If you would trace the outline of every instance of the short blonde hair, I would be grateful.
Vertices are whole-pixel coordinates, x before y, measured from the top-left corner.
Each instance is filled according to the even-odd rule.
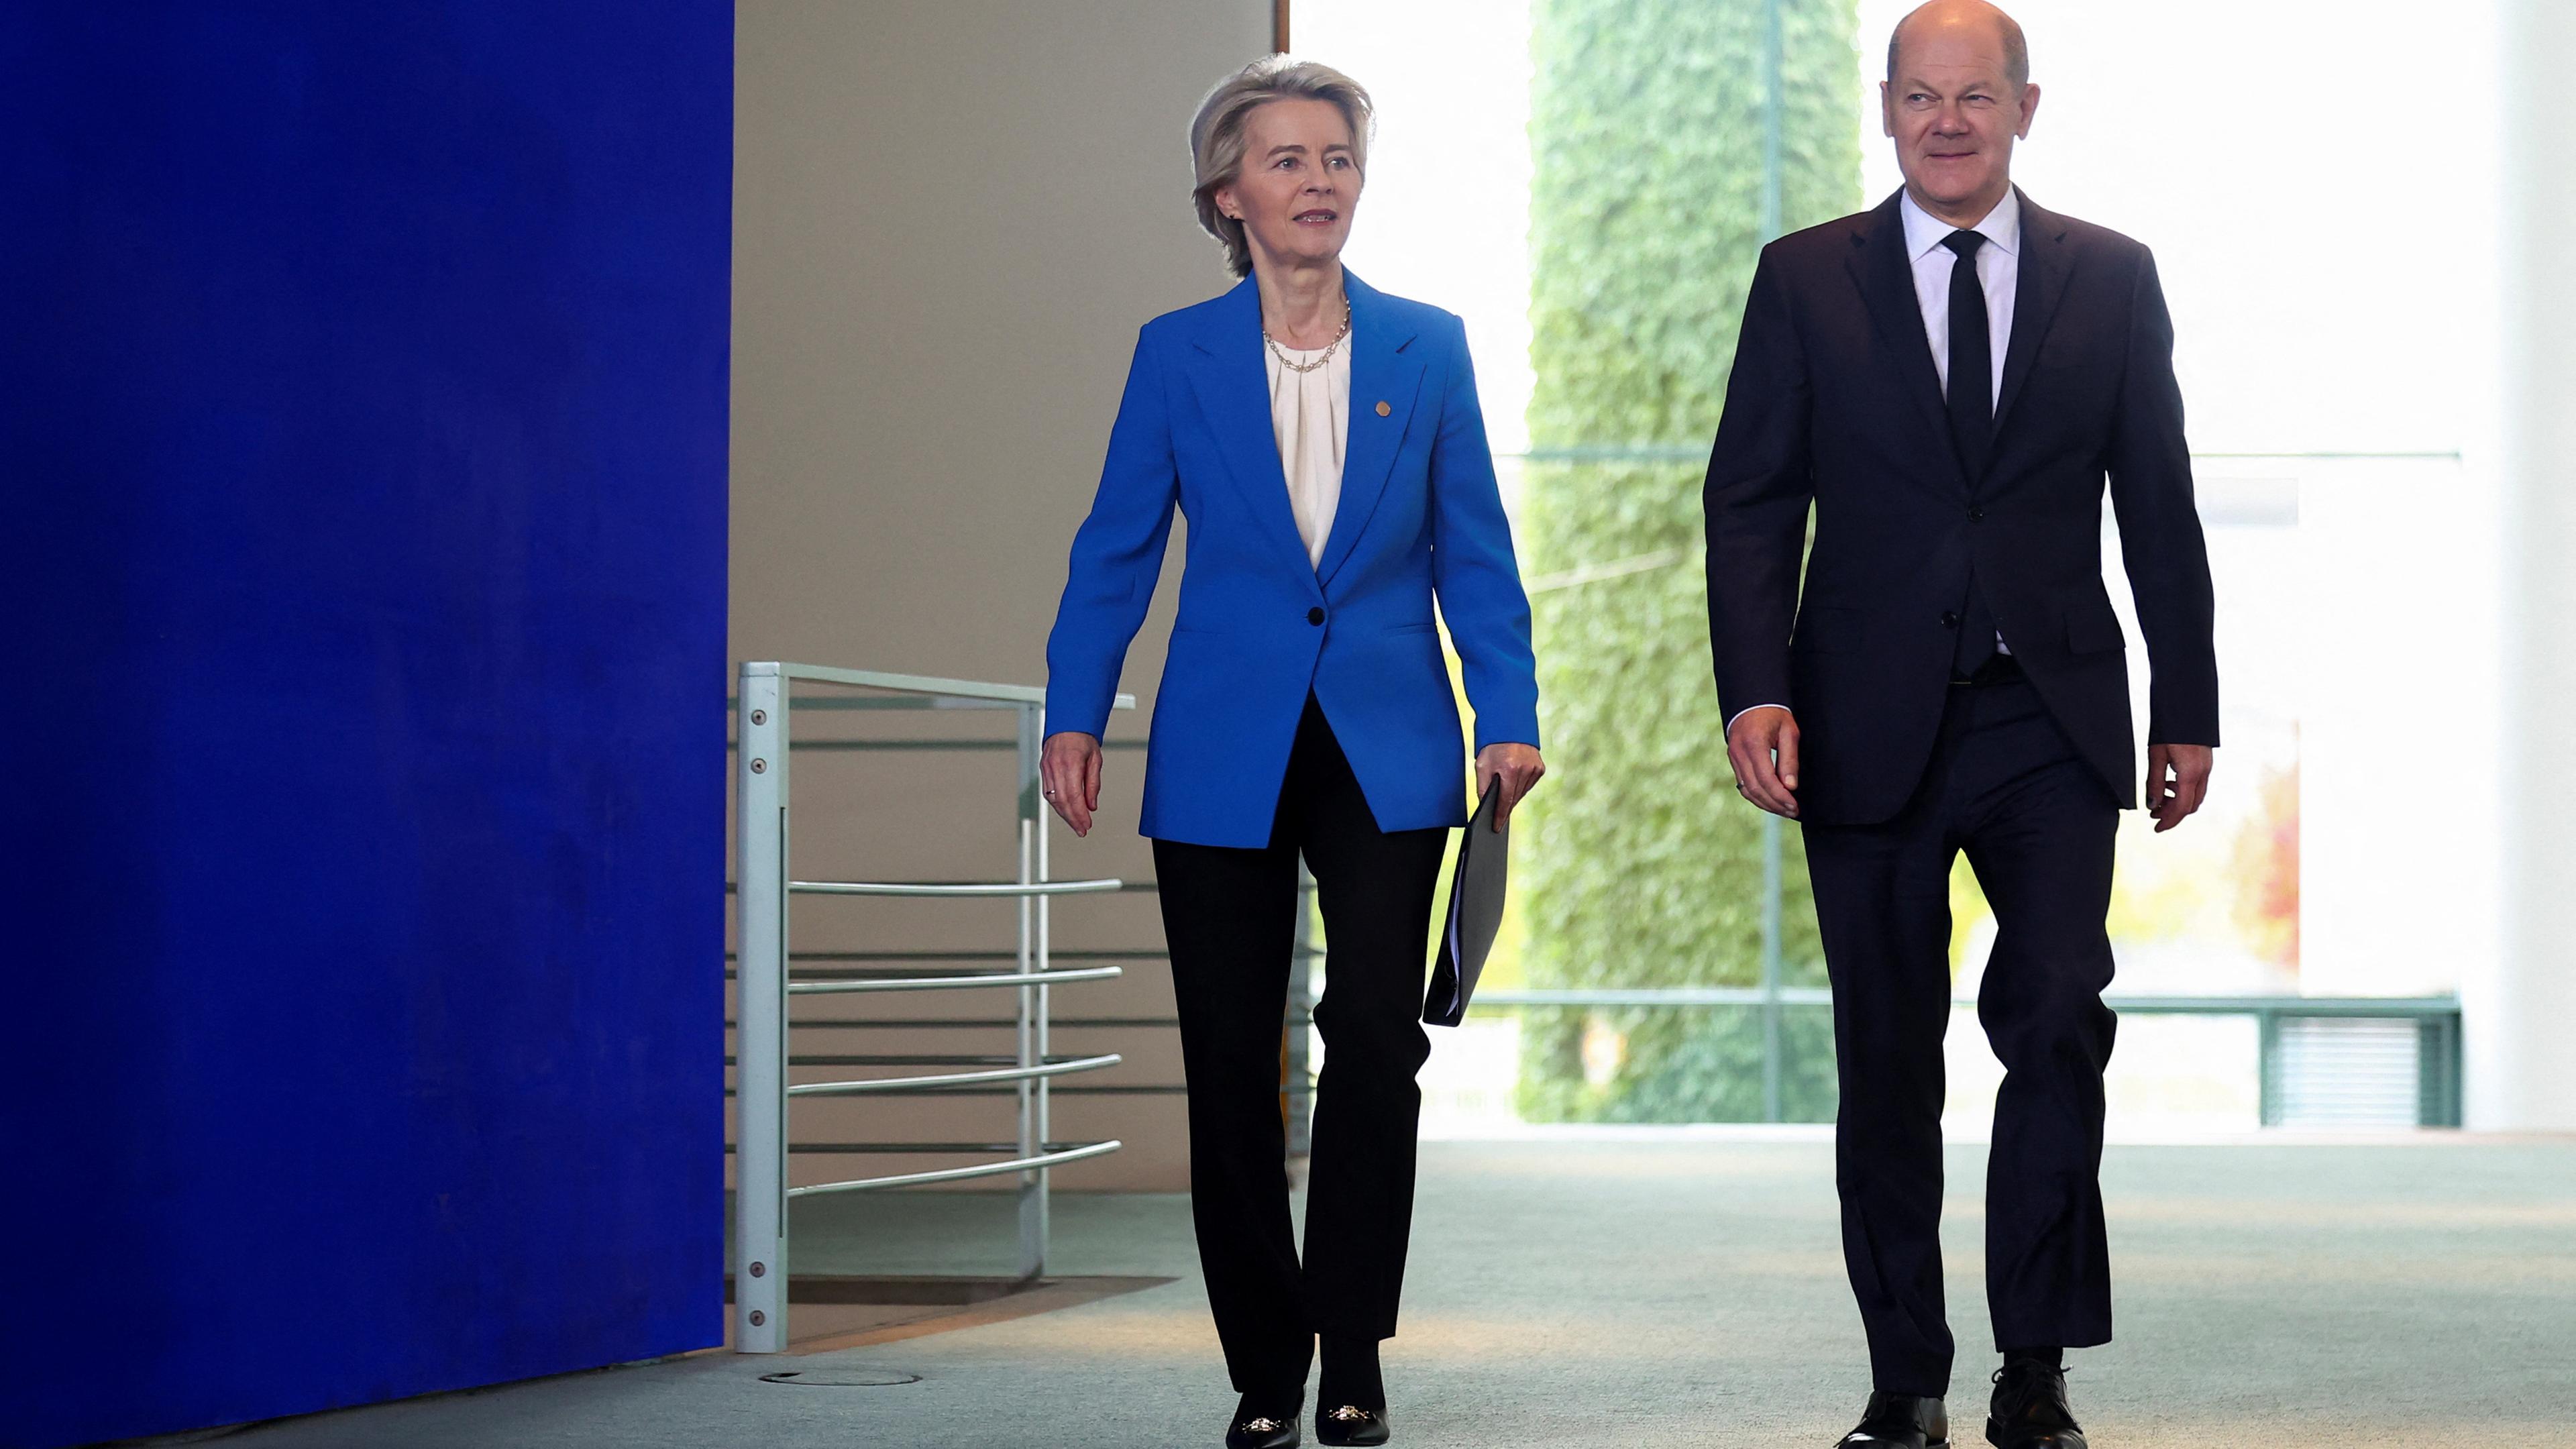
[[[1238,279],[1251,273],[1252,263],[1243,223],[1220,212],[1214,192],[1237,180],[1244,159],[1246,122],[1250,114],[1264,104],[1283,99],[1312,99],[1330,102],[1342,112],[1351,129],[1354,161],[1365,176],[1368,143],[1373,126],[1373,105],[1366,90],[1345,74],[1321,64],[1276,54],[1258,59],[1214,88],[1204,100],[1189,129],[1195,176],[1194,198],[1201,226],[1223,245],[1230,270]]]

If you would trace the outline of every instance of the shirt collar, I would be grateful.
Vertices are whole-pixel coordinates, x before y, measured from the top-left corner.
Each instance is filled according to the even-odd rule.
[[[1909,190],[1900,194],[1900,211],[1910,260],[1920,260],[1956,229],[1932,216],[1915,202]],[[2017,188],[2008,188],[2003,198],[1979,223],[1970,228],[1985,236],[1988,244],[2007,256],[2017,254],[2022,209]]]

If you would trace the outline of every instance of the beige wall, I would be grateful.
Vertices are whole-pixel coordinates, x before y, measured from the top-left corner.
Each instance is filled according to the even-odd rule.
[[[1137,326],[1153,315],[1212,296],[1230,281],[1189,211],[1186,121],[1209,85],[1270,46],[1268,0],[740,0],[737,44],[731,581],[731,655],[1019,683],[1044,682],[1043,649],[1072,532],[1089,503]],[[811,753],[795,763],[794,871],[800,878],[1002,878],[1013,868],[1010,754]],[[800,900],[792,943],[798,951],[1008,948],[1009,905]],[[1124,980],[1058,990],[1057,1017],[1166,1021],[1172,1012],[1153,897],[1133,894],[1058,905],[1059,948],[1143,951]],[[1121,1136],[1129,1151],[1057,1173],[1059,1188],[1183,1187],[1182,1099],[1162,1094],[1057,1097],[1058,1137]],[[790,1126],[796,1140],[890,1138],[999,1141],[1011,1134],[1007,1098],[799,1102]],[[1055,873],[1151,879],[1150,854],[1135,832],[1141,754],[1112,752],[1101,823],[1087,842],[1056,828]],[[1158,1025],[1060,1029],[1058,1050],[1124,1052],[1130,1065],[1079,1082],[1169,1088],[1181,1079],[1171,1029]],[[797,1053],[1005,1052],[1007,1033],[953,1029],[798,1031]],[[1008,738],[1010,716],[800,715],[799,736]],[[1002,1016],[1003,992],[801,999],[800,1018]],[[1131,653],[1125,684],[1149,709],[1170,619],[1168,588]],[[955,1164],[955,1159],[797,1158],[798,1182]],[[1111,741],[1142,739],[1143,710],[1114,722]]]

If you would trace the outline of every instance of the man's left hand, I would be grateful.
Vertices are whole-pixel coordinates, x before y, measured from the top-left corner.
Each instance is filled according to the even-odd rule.
[[[2160,744],[2150,746],[2145,799],[2148,813],[2156,819],[2155,832],[2160,834],[2179,825],[2200,808],[2205,799],[2215,751],[2206,745]]]

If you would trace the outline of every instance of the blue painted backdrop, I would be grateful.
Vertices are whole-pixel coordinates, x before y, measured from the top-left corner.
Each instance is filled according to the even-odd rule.
[[[725,3],[12,0],[0,13],[0,821],[0,1157],[0,1443],[37,1446],[155,1433],[507,1380],[702,1347],[720,1338],[723,733],[731,7]]]

